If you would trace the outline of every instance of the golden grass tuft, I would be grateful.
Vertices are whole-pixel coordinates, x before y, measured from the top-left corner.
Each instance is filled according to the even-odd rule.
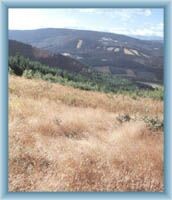
[[[10,94],[9,103],[9,191],[115,191],[163,191],[163,135],[162,130],[151,131],[141,119],[145,116],[149,116],[163,118],[163,102],[147,98],[143,99],[135,100],[127,96],[117,95],[109,95],[97,92],[83,91],[57,84],[53,84],[38,80],[29,80],[20,77],[10,76],[9,83],[9,90]],[[128,114],[137,118],[131,121],[121,123],[116,119],[119,114]]]

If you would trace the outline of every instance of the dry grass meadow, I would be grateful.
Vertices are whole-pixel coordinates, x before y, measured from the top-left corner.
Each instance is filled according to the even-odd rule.
[[[48,191],[52,192],[59,191],[163,191],[163,133],[162,129],[152,129],[143,121],[144,116],[163,118],[163,102],[159,100],[155,100],[148,98],[133,99],[128,96],[117,95],[100,93],[101,92],[84,91],[70,87],[54,84],[40,80],[31,80],[24,78],[10,75],[9,80],[9,191]],[[119,121],[119,116],[130,115],[130,120]]]

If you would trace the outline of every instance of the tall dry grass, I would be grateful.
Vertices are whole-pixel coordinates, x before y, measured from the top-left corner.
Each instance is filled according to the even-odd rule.
[[[141,119],[145,115],[162,117],[163,105],[161,101],[149,99],[144,99],[134,100],[127,96],[117,95],[111,95],[95,92],[88,92],[75,89],[57,84],[53,84],[38,80],[30,80],[13,76],[10,76],[9,81],[9,181],[9,190],[12,191],[163,191],[163,137],[162,130],[151,131]],[[134,116],[138,116],[137,120],[121,123],[115,118],[120,114],[127,114]]]

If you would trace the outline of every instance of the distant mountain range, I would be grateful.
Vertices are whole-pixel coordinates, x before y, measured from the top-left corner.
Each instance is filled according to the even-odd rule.
[[[68,29],[59,29],[47,28],[49,29],[25,30],[24,31],[18,30],[9,30],[9,39],[16,40],[37,47],[32,49],[32,52],[37,59],[51,66],[60,66],[65,69],[72,71],[79,71],[88,66],[92,67],[95,70],[122,76],[123,77],[138,81],[161,83],[163,82],[163,41],[152,41],[142,40],[122,35],[110,33],[91,31]],[[16,49],[14,41],[9,50],[15,53]],[[25,49],[21,52],[25,52],[25,56],[30,55]],[[23,46],[24,49],[31,48],[31,46]],[[37,48],[43,49],[39,51]]]
[[[145,36],[135,35],[131,35],[131,37],[143,40],[147,40],[156,41],[163,42],[164,38],[163,40],[163,37],[157,36]]]

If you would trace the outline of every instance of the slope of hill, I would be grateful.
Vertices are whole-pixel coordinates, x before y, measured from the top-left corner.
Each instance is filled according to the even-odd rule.
[[[163,43],[164,38],[160,36],[148,36],[134,35],[129,35],[132,37],[138,39],[144,40],[155,41]]]
[[[14,56],[19,53],[21,55],[34,61],[38,61],[51,67],[58,67],[64,70],[66,70],[70,72],[80,72],[84,71],[87,67],[87,66],[80,62],[70,57],[67,57],[60,54],[56,54],[48,52],[48,51],[33,47],[30,45],[22,43],[17,41],[9,40],[9,54],[10,56]]]
[[[49,51],[53,53],[60,53],[66,56],[72,57],[88,65],[92,66],[96,70],[114,74],[118,74],[125,77],[135,80],[142,81],[157,82],[162,83],[163,79],[163,43],[156,41],[148,41],[136,39],[126,36],[117,34],[101,32],[67,29],[50,29],[45,29],[29,30],[21,31],[13,30],[9,31],[9,38],[17,40]]]
[[[103,93],[86,91],[38,80],[29,80],[22,77],[13,76],[9,76],[9,186],[9,191],[16,192],[23,191],[27,192],[44,191],[54,192],[63,191],[119,191],[146,191],[155,192],[163,191],[163,138],[162,129],[157,127],[154,122],[158,119],[163,121],[163,102],[158,100],[154,100],[147,98],[141,98],[135,100],[127,96],[117,95],[108,95]],[[153,121],[152,126],[148,123]]]

